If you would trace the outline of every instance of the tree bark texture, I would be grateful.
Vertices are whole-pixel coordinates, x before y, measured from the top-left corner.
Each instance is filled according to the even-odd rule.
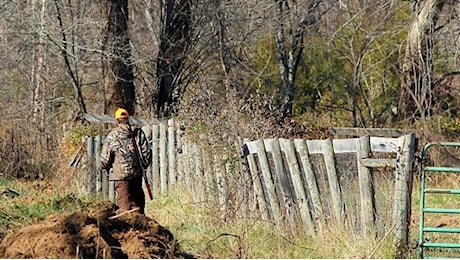
[[[159,88],[157,98],[157,116],[160,118],[169,115],[174,112],[174,107],[179,101],[181,95],[184,89],[181,86],[181,71],[184,64],[190,39],[191,15],[191,5],[190,0],[166,0],[163,7],[162,22],[162,28],[160,38],[161,41],[157,61],[157,75]]]
[[[130,40],[128,30],[128,0],[106,0],[106,7],[105,11],[107,16],[107,23],[104,30],[104,46],[103,71],[105,95],[105,113],[112,114],[117,107],[122,107],[128,110],[129,114],[134,114],[135,95],[133,67],[131,55]]]
[[[418,6],[419,10],[416,18],[412,24],[407,37],[405,54],[402,60],[401,89],[401,95],[399,101],[399,116],[403,119],[409,118],[416,119],[430,115],[433,104],[432,81],[433,62],[432,58],[433,46],[433,37],[434,29],[439,17],[439,13],[445,3],[445,0],[426,0],[419,2]]]

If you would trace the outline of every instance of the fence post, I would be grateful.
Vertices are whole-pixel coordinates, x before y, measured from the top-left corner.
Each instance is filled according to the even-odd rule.
[[[107,172],[103,172],[103,169],[101,169],[101,182],[102,187],[101,188],[102,198],[105,199],[109,199],[109,187],[110,183],[109,179],[109,175]],[[105,139],[105,136],[101,136],[101,148],[103,144],[103,143]]]
[[[103,179],[102,172],[102,168],[100,163],[100,159],[102,140],[102,136],[99,135],[95,137],[95,143],[94,141],[95,149],[95,161],[96,177],[97,175],[96,182],[96,191],[97,197],[102,198],[103,198],[102,187],[102,177]]]
[[[94,138],[95,137],[91,136],[86,140],[88,141],[87,152],[87,159],[88,157],[87,166],[87,171],[88,169],[87,176],[87,193],[90,195],[94,195],[95,191],[95,183],[94,162]]]
[[[160,178],[159,157],[159,134],[160,130],[159,125],[152,125],[152,130],[151,139],[152,143],[151,145],[152,153],[151,174],[153,193],[156,195],[160,193]]]
[[[169,118],[168,123],[168,143],[167,141],[168,147],[168,167],[169,183],[169,187],[175,187],[176,181],[176,163],[175,144],[176,144],[175,140],[174,125],[174,120]]]
[[[162,194],[165,194],[168,190],[168,186],[167,179],[168,181],[167,170],[167,141],[167,137],[166,133],[167,129],[165,122],[161,122],[160,125],[159,155],[160,165],[160,189]]]
[[[416,146],[415,132],[398,138],[398,146],[395,170],[395,189],[393,207],[393,217],[395,228],[395,239],[396,253],[395,251],[396,258],[404,258],[408,248],[409,230],[408,230],[410,218],[411,208],[412,176],[412,163]]]
[[[360,197],[360,206],[361,223],[362,230],[364,235],[369,235],[373,232],[376,235],[375,224],[375,208],[374,185],[371,170],[362,163],[361,159],[369,158],[370,150],[371,152],[370,143],[370,137],[371,136],[367,135],[359,138],[359,144],[357,152],[357,163],[359,183]]]

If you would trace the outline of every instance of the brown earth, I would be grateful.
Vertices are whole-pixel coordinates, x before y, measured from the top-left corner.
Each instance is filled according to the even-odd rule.
[[[93,258],[184,258],[178,251],[176,242],[171,232],[160,225],[154,220],[146,216],[135,213],[129,213],[110,220],[115,214],[112,205],[107,204],[101,210],[77,211],[64,215],[54,215],[39,223],[24,227],[12,233],[6,235],[0,244],[0,258]]]

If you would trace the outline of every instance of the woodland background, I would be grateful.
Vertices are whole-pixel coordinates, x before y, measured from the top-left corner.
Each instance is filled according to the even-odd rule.
[[[153,121],[171,118],[192,138],[215,148],[224,147],[238,137],[254,139],[272,137],[319,139],[329,137],[331,127],[390,128],[415,129],[420,135],[420,142],[457,140],[460,131],[459,106],[459,13],[460,1],[448,0],[401,1],[397,0],[215,0],[211,1],[193,0],[22,0],[0,2],[0,50],[2,61],[0,68],[0,106],[2,113],[0,135],[0,169],[3,175],[34,179],[48,177],[59,170],[60,163],[74,153],[84,136],[105,133],[111,125],[84,122],[82,114],[112,114],[117,106],[126,107],[134,116]]]

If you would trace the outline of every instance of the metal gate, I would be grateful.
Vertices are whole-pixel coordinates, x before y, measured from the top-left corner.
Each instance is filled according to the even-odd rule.
[[[460,167],[455,167],[455,163],[445,163],[449,166],[439,166],[429,160],[429,156],[428,152],[434,150],[431,148],[437,147],[441,151],[450,151],[449,153],[455,161],[455,157],[460,160],[456,155],[460,149],[460,142],[442,142],[438,143],[430,143],[424,146],[421,156],[422,162],[421,167],[420,190],[419,243],[419,254],[420,258],[456,258],[460,257],[460,225],[453,226],[460,223],[460,195],[460,181],[445,181],[435,182],[443,179],[442,174],[456,174],[460,173]],[[455,199],[445,200],[448,195],[449,198],[458,197]],[[439,221],[444,219],[449,221]]]

